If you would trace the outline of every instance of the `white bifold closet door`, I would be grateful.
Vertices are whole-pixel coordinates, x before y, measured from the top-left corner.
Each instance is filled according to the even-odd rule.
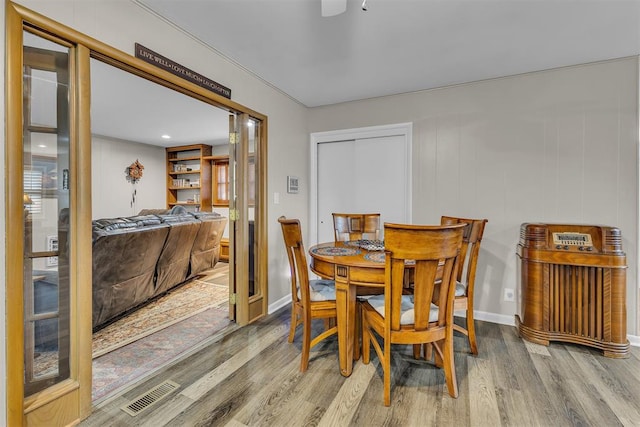
[[[317,242],[328,242],[334,239],[332,212],[349,213],[381,213],[381,229],[384,222],[406,223],[410,215],[407,211],[409,192],[406,182],[407,156],[404,136],[387,136],[382,137],[319,143],[317,151],[317,221]]]

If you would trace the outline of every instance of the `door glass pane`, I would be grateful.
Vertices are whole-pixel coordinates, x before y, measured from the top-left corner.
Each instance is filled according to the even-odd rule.
[[[259,127],[253,120],[249,120],[247,124],[248,128],[248,150],[247,185],[249,232],[248,241],[249,239],[249,296],[253,296],[257,292],[254,279],[256,270],[256,254],[258,254],[257,245],[257,240],[255,237],[255,213],[257,208],[256,203],[256,188],[255,159],[257,138]]]
[[[23,180],[24,226],[25,233],[24,250],[24,314],[25,396],[31,395],[65,379],[70,376],[69,351],[70,310],[68,252],[67,236],[69,223],[69,97],[69,48],[29,33],[24,32],[24,71]]]
[[[57,109],[56,99],[57,91],[57,86],[50,83],[56,80],[56,72],[52,71],[36,69],[32,69],[30,75],[31,93],[38,96],[37,103],[39,107],[31,108],[29,120],[31,124],[55,128],[56,127]],[[50,107],[46,108],[41,107],[46,105]]]

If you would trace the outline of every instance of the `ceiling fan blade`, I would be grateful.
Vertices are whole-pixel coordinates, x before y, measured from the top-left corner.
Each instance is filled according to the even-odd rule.
[[[342,13],[346,11],[347,0],[321,0],[321,11],[322,17],[328,17],[337,15]]]

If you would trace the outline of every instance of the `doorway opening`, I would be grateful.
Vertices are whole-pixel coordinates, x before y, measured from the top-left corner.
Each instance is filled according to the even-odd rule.
[[[8,424],[18,424],[25,419],[41,419],[52,405],[61,408],[59,420],[72,424],[91,413],[92,275],[92,222],[92,198],[106,198],[121,193],[116,187],[123,177],[110,180],[108,189],[99,193],[92,188],[91,71],[91,57],[213,107],[226,111],[229,136],[237,142],[235,149],[229,151],[230,187],[234,190],[229,207],[234,219],[229,230],[230,263],[229,276],[229,293],[234,295],[233,314],[239,325],[246,324],[266,314],[267,292],[267,272],[266,251],[255,252],[254,287],[249,290],[249,231],[254,229],[256,246],[266,246],[266,116],[154,67],[16,4],[8,3],[6,14],[7,39],[6,82],[6,127],[7,143],[5,160],[7,205],[6,240],[14,243],[17,250],[7,252],[6,299],[22,303],[8,305],[6,320],[8,354],[6,364],[6,389],[13,390],[7,399]],[[26,377],[25,361],[36,358],[32,326],[42,320],[58,323],[51,341],[58,346],[58,370],[51,382],[48,375],[37,384]],[[34,224],[38,210],[38,199],[57,200],[55,220],[58,238],[34,239],[31,231],[43,224]],[[33,275],[32,258],[51,267],[57,258],[60,276],[69,280],[63,292],[57,292],[55,286],[36,286],[42,275]],[[32,156],[32,147],[39,142],[30,136],[35,132],[52,135],[58,147],[55,164],[51,167]],[[255,125],[255,203],[249,204],[249,120]],[[38,110],[38,103],[46,104],[57,122],[45,127],[29,112]],[[58,299],[52,299],[60,308],[31,309],[40,303],[41,288],[56,291]],[[128,209],[132,213],[139,207],[147,191],[128,187]],[[33,97],[29,85],[34,82],[55,89],[47,92],[45,97]],[[54,43],[55,50],[30,45],[29,35]],[[37,54],[30,57],[43,72],[31,73],[24,54],[30,50]],[[129,157],[120,172],[129,165],[144,165],[137,159]],[[163,166],[165,177],[159,180],[166,188],[168,171],[166,157]],[[41,187],[29,184],[28,177],[40,177]],[[58,179],[53,187],[44,187],[45,178]],[[254,217],[255,228],[249,227],[249,217]],[[149,245],[141,245],[140,252],[147,250]],[[62,210],[61,200],[69,203]],[[125,109],[125,104],[111,110]],[[63,289],[58,279],[57,289]]]
[[[94,275],[93,279],[92,400],[96,405],[189,353],[234,324],[229,313],[229,264],[220,260],[222,238],[229,239],[229,181],[224,187],[225,197],[212,198],[212,180],[216,183],[223,177],[213,172],[222,160],[229,160],[229,112],[158,84],[96,59],[90,59],[91,83],[92,206]],[[194,243],[204,232],[216,234],[206,238],[217,249],[206,259],[208,266],[194,265]],[[145,258],[130,264],[123,263],[111,252],[118,239],[127,239],[130,244],[122,258],[134,259],[144,247]],[[153,222],[153,227],[139,227],[115,231],[105,230],[121,221]],[[142,280],[140,263],[147,262],[149,257],[158,258],[147,266],[155,269],[155,279]],[[145,167],[137,180],[123,173],[134,160]],[[210,213],[218,214],[214,226],[204,229],[206,222],[199,222]],[[155,221],[167,225],[166,235],[155,228]],[[132,286],[139,288],[138,292],[117,291]],[[140,296],[145,285],[148,289],[147,295]],[[203,155],[217,160],[202,159]]]

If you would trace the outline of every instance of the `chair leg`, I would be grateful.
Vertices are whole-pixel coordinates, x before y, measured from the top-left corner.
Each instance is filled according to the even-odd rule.
[[[300,371],[305,372],[308,367],[310,353],[311,333],[311,319],[305,316],[303,319],[303,332],[302,347],[301,362]]]
[[[370,339],[371,339],[367,321],[366,322],[364,310],[360,310],[362,311],[360,325],[361,323],[362,343],[362,357],[364,365],[370,363],[370,344],[371,346]]]
[[[331,328],[331,319],[329,318],[325,318],[323,324],[324,322],[324,329],[325,331]]]
[[[475,355],[478,355],[477,343],[476,339],[475,326],[473,311],[473,307],[468,307],[466,321],[467,325],[468,337],[471,353]]]
[[[421,358],[422,348],[422,344],[413,344],[413,355],[414,359],[419,359]]]
[[[433,344],[431,343],[425,343],[421,346],[423,347],[424,355],[424,359],[427,360],[427,361],[432,359],[433,357]]]
[[[442,350],[443,352],[443,367],[448,391],[450,396],[454,398],[458,398],[458,391],[455,368],[454,361],[453,338],[453,332],[452,330],[446,334],[447,336],[444,341]]]
[[[355,335],[354,333],[354,346],[353,359],[356,360],[360,359],[361,351],[361,338],[363,334],[362,323],[362,313],[363,311],[360,303],[358,301],[356,304]]]
[[[384,346],[384,356],[382,361],[381,359],[381,364],[383,368],[384,386],[384,406],[390,406],[390,399],[391,377],[391,366],[390,362],[391,356],[390,357],[391,350],[391,346],[390,339],[385,339]]]
[[[295,331],[298,323],[297,318],[297,314],[294,306],[291,310],[291,315],[290,330],[288,340],[289,343],[292,343],[294,341]]]

